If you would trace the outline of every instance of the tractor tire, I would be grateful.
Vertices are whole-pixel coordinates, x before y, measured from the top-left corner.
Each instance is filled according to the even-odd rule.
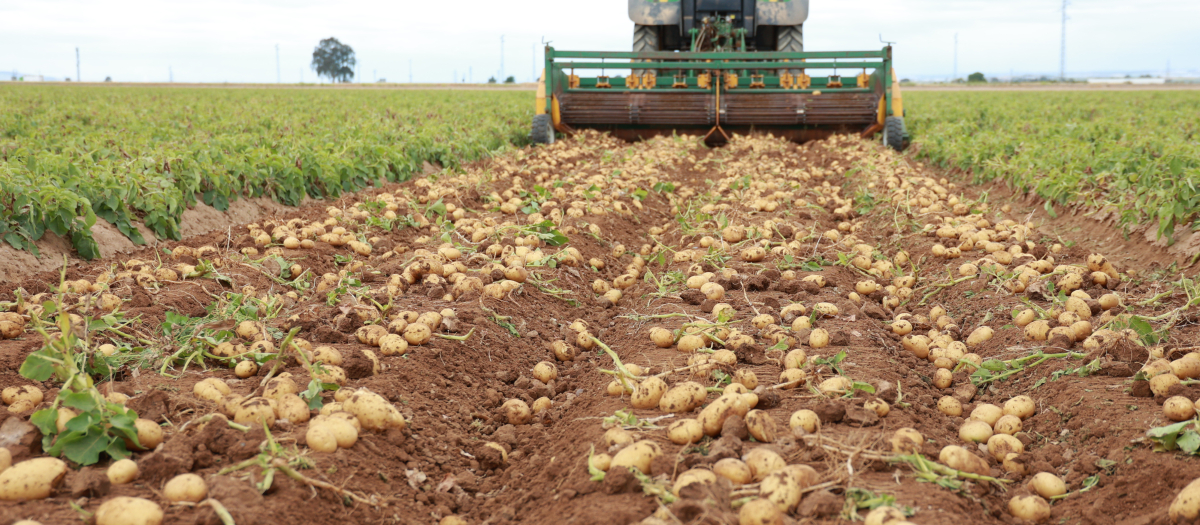
[[[535,144],[552,145],[555,141],[555,131],[549,114],[538,114],[533,116],[530,138],[531,142]]]
[[[783,52],[804,52],[802,24],[793,26],[779,26],[777,30],[776,51]],[[786,69],[778,71],[781,73],[787,72],[793,75],[798,75],[802,71],[799,69]]]
[[[656,51],[660,51],[660,37],[659,26],[635,25],[632,48],[632,52]],[[632,74],[637,75],[641,75],[647,72],[647,70],[633,69]]]
[[[883,134],[883,139],[884,145],[898,151],[903,151],[907,138],[907,134],[903,117],[890,116],[885,119],[885,124]]]

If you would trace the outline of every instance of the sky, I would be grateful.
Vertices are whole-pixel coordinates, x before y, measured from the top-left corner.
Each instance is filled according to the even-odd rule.
[[[544,39],[560,50],[628,50],[633,32],[625,0],[403,0],[397,1],[237,0],[178,1],[158,0],[0,0],[0,70],[57,78],[76,77],[75,48],[79,49],[81,74],[84,81],[167,82],[293,83],[318,81],[310,62],[317,41],[332,36],[353,47],[360,65],[356,81],[424,82],[483,81],[502,72],[524,82],[533,79]],[[881,48],[880,37],[895,42],[896,67],[900,77],[929,80],[948,79],[955,70],[955,37],[957,33],[957,73],[961,77],[978,70],[990,77],[1059,73],[1062,0],[810,0],[810,16],[804,27],[806,50],[860,50]],[[1069,0],[1066,53],[1066,74],[1077,77],[1132,73],[1165,74],[1168,65],[1173,76],[1200,76],[1200,0]]]

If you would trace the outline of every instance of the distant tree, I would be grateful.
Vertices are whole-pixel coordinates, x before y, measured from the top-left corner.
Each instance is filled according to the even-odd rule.
[[[377,80],[377,83],[385,83],[387,82],[386,78],[381,78]]]
[[[505,79],[504,83],[509,84],[511,84],[515,83],[515,77],[510,75]]]
[[[497,82],[496,78],[493,76],[494,77],[490,77],[487,82],[490,84],[496,84]]]
[[[987,80],[982,72],[976,72],[969,75],[967,79],[968,82],[982,82],[986,84]]]
[[[70,82],[71,80],[71,78],[70,77],[66,77],[65,80],[66,82]]]
[[[349,82],[354,76],[353,66],[357,65],[354,50],[348,45],[342,43],[335,38],[331,37],[322,40],[314,50],[311,66],[320,76],[328,77],[333,82]]]
[[[112,82],[112,80],[111,76],[106,76],[104,80],[104,82]]]

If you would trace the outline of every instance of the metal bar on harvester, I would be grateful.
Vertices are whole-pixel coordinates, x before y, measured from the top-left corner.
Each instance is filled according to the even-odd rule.
[[[702,62],[645,62],[646,66],[638,66],[650,69],[721,69],[725,70],[748,69],[777,69],[782,67],[776,64],[765,66],[763,62],[755,61],[729,61],[712,63]],[[883,67],[889,62],[885,61],[876,62],[807,62],[803,64],[804,69],[817,69],[878,68]],[[594,62],[556,62],[557,66],[564,68],[591,69],[612,68],[612,63]]]
[[[815,92],[830,93],[870,93],[875,90],[867,88],[829,88],[818,86],[812,88],[804,89],[756,88],[751,91],[746,89],[745,94],[811,94]],[[620,93],[624,92],[647,93],[647,90],[635,90],[624,88],[618,88],[615,83],[613,88],[571,88],[563,91],[575,93],[580,92],[585,93],[589,92]],[[665,94],[678,93],[693,93],[700,92],[704,93],[711,92],[711,89],[693,88],[678,88],[660,91]],[[613,77],[614,81],[622,77]]]
[[[887,55],[884,60],[884,66],[882,72],[885,103],[885,118],[892,115],[892,93],[891,56],[891,46],[886,47]]]
[[[658,51],[634,52],[555,51],[554,55],[560,58],[581,58],[588,59],[599,58],[667,60],[735,60],[744,58],[748,55],[752,55],[756,60],[809,59],[883,58],[887,58],[887,50],[875,51],[813,52],[789,52],[767,51],[745,52],[662,52]]]
[[[554,80],[557,76],[553,66],[555,55],[555,51],[553,47],[547,45],[544,49],[544,66],[543,73],[545,85],[545,114],[552,115],[552,102],[554,91],[553,86]]]

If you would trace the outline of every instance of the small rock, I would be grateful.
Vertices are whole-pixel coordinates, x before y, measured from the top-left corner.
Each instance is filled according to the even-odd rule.
[[[744,420],[741,416],[734,414],[725,419],[720,434],[721,437],[731,437],[740,440],[746,440],[749,436],[749,432]]]
[[[824,517],[837,515],[841,510],[844,503],[844,499],[826,490],[820,490],[804,497],[797,509],[797,513],[802,516],[811,517]]]
[[[1134,397],[1147,398],[1153,395],[1148,381],[1143,380],[1139,381],[1134,381],[1131,386],[1130,395]]]
[[[602,485],[606,494],[614,495],[612,494],[631,493],[640,490],[640,483],[636,477],[625,467],[621,466],[617,466],[611,468],[607,471]]]
[[[875,411],[856,406],[850,406],[845,409],[844,421],[849,424],[862,427],[872,426],[879,423],[879,418]]]
[[[814,409],[822,423],[837,423],[842,421],[846,414],[847,410],[844,404],[837,401],[826,401],[816,406]]]

